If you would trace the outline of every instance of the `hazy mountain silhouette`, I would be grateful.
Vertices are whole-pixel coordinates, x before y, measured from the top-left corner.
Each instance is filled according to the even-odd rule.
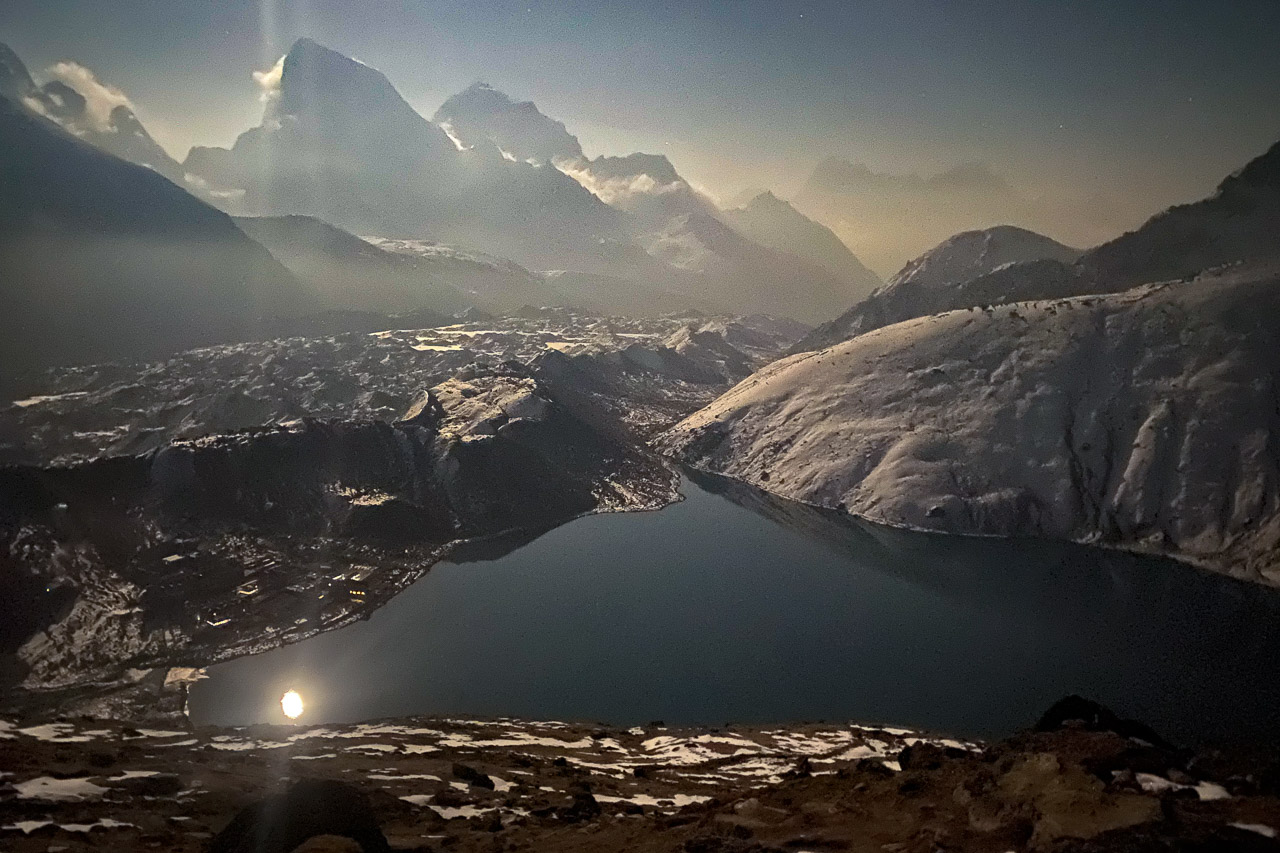
[[[725,218],[736,230],[765,247],[797,255],[848,281],[855,298],[867,295],[882,284],[880,278],[866,267],[830,229],[798,212],[790,203],[777,197],[772,192],[764,191],[745,205],[725,211]]]
[[[0,270],[0,295],[5,305],[0,322],[2,356],[10,378],[21,369],[49,364],[155,354],[249,335],[259,316],[300,311],[311,304],[305,290],[287,270],[235,226],[230,217],[191,196],[155,171],[120,160],[65,132],[55,124],[6,98],[0,100]]]
[[[794,346],[792,352],[821,349],[874,329],[914,317],[971,306],[1118,292],[1139,284],[1192,276],[1206,269],[1237,263],[1263,263],[1280,258],[1280,147],[1279,143],[1221,182],[1214,194],[1199,202],[1174,207],[1151,218],[1143,226],[1076,256],[1076,251],[1035,233],[1010,227],[957,235],[909,264],[889,284],[836,319],[821,325]],[[1010,238],[1002,251],[992,252],[988,236],[998,231]]]

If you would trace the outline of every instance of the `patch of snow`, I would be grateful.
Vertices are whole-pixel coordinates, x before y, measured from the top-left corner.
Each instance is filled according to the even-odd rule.
[[[73,832],[87,833],[95,829],[109,829],[136,828],[135,824],[119,821],[109,818],[103,818],[93,823],[87,824],[59,824],[58,827],[64,831]]]
[[[45,776],[13,784],[19,798],[53,801],[74,801],[99,798],[109,790],[97,785],[84,778],[57,779],[52,777]]]
[[[186,732],[151,729],[137,729],[141,736],[149,738],[155,738],[160,739],[178,737],[182,737],[187,734]]]
[[[1277,838],[1277,831],[1268,825],[1256,823],[1237,823],[1230,823],[1229,826],[1245,831],[1252,832],[1268,838]]]
[[[67,392],[69,393],[50,395],[41,395],[13,401],[13,405],[23,408],[66,399],[73,399],[87,396],[87,392]]]
[[[439,776],[428,774],[394,774],[369,772],[366,777],[371,780],[382,781],[405,781],[414,780],[441,781]]]
[[[429,807],[444,819],[450,820],[458,818],[473,818],[488,813],[496,811],[496,807],[480,808],[470,805],[465,805],[457,808],[429,805]]]
[[[681,793],[668,797],[656,797],[645,794],[637,794],[630,797],[624,797],[605,795],[595,795],[595,799],[600,802],[610,803],[625,802],[643,806],[684,808],[685,806],[709,801],[711,797],[702,795],[690,795]]]

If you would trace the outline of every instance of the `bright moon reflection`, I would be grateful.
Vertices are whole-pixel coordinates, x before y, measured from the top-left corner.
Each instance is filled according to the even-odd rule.
[[[284,715],[290,719],[296,719],[303,713],[304,705],[302,698],[298,692],[291,690],[283,695],[280,701],[281,707]]]

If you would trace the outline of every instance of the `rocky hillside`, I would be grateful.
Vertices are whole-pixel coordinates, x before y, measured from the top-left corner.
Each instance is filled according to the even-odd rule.
[[[1142,227],[1087,252],[1080,261],[1081,274],[1095,281],[1123,288],[1144,282],[1186,277],[1210,267],[1247,260],[1276,259],[1280,253],[1280,142],[1221,182],[1214,194],[1204,200],[1171,208],[1150,219]]]
[[[1280,584],[1280,422],[1276,402],[1280,397],[1280,274],[1270,266],[1214,273],[1186,282],[1147,286],[1119,294],[963,310],[897,323],[826,350],[793,356],[762,370],[663,436],[660,445],[687,463],[749,482],[783,497],[839,509],[882,523],[939,532],[1066,539],[1177,556],[1243,578]]]
[[[541,529],[592,511],[655,508],[676,499],[671,474],[660,461],[587,422],[532,373],[516,363],[465,371],[420,392],[399,420],[305,419],[167,443],[155,451],[57,466],[0,467],[0,580],[7,592],[1,614],[40,614],[24,636],[15,633],[0,650],[0,688],[19,677],[25,690],[106,689],[128,683],[127,670],[191,659],[206,660],[287,642],[352,620],[418,577],[455,541],[520,529]],[[359,571],[360,589],[333,588]]]

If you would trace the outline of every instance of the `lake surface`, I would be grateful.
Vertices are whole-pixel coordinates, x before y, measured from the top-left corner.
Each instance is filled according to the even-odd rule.
[[[890,723],[964,736],[997,737],[1031,724],[1052,702],[1071,692],[1087,695],[1181,740],[1280,738],[1280,593],[1160,560],[1053,543],[944,537],[889,530],[790,503],[718,479],[699,476],[683,485],[686,500],[659,512],[600,515],[578,519],[525,542],[479,544],[438,565],[366,621],[273,651],[214,666],[189,695],[195,723],[284,722],[279,697],[292,688],[305,698],[304,723],[337,722],[426,713],[601,721],[618,725],[836,720]]]

